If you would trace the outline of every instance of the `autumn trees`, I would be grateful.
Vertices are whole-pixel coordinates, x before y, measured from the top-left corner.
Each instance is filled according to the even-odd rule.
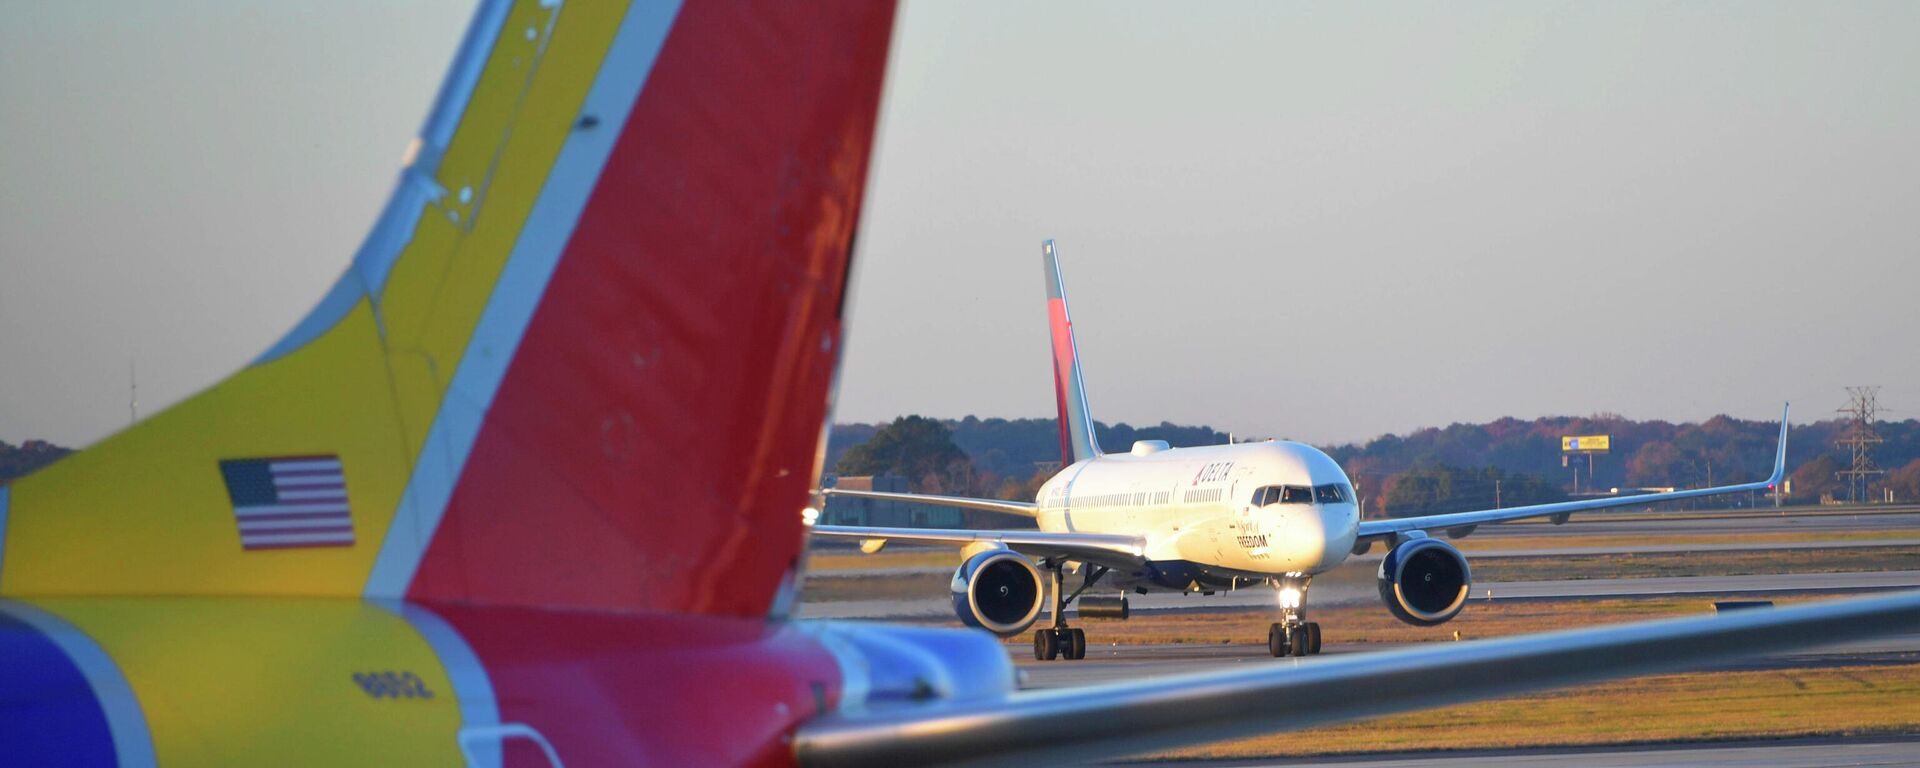
[[[1778,423],[1718,416],[1696,424],[1630,420],[1610,413],[1584,417],[1505,418],[1482,424],[1454,424],[1325,448],[1348,473],[1371,514],[1401,515],[1547,502],[1571,485],[1573,467],[1562,467],[1558,440],[1562,435],[1607,434],[1613,437],[1613,452],[1597,458],[1592,479],[1581,461],[1581,489],[1691,488],[1761,480],[1773,462]],[[908,417],[883,425],[837,425],[828,446],[842,474],[898,472],[918,491],[1026,500],[1059,465],[1058,433],[1053,419],[968,418],[953,420]],[[1842,487],[1833,476],[1843,462],[1833,449],[1842,421],[1796,424],[1788,441],[1793,503],[1813,503]],[[1880,499],[1883,486],[1900,502],[1920,500],[1920,420],[1879,423],[1885,442],[1875,447],[1875,459],[1889,472],[1875,481],[1870,495]],[[1137,439],[1162,439],[1177,447],[1225,443],[1228,436],[1211,428],[1161,424],[1156,426],[1098,425],[1103,449],[1124,452]]]

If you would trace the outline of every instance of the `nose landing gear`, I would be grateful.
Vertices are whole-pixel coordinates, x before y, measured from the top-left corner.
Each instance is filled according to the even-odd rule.
[[[1274,583],[1282,611],[1281,621],[1271,624],[1267,643],[1270,654],[1275,657],[1293,656],[1297,657],[1319,654],[1321,647],[1321,629],[1317,623],[1305,621],[1303,609],[1308,587],[1311,581],[1310,577],[1276,579]]]
[[[1276,622],[1270,625],[1268,648],[1271,655],[1276,657],[1313,655],[1320,653],[1321,641],[1321,628],[1316,622],[1301,622],[1293,624]]]

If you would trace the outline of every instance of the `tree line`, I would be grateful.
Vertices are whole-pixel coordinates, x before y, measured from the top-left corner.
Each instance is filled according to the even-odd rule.
[[[0,486],[16,478],[24,476],[71,453],[70,449],[60,447],[42,440],[29,440],[17,447],[0,440]]]
[[[1458,423],[1323,448],[1352,476],[1370,513],[1400,516],[1551,502],[1566,498],[1578,471],[1580,489],[1692,488],[1760,480],[1771,470],[1779,423],[1718,416],[1699,423],[1630,420],[1610,413],[1583,417],[1504,418],[1483,424]],[[1058,433],[1053,419],[936,419],[911,415],[887,424],[836,424],[830,432],[828,466],[839,475],[901,474],[915,491],[1028,500],[1059,465]],[[1788,464],[1795,503],[1813,503],[1825,497],[1845,500],[1845,483],[1834,473],[1847,468],[1850,458],[1834,445],[1849,425],[1841,419],[1793,425],[1789,440]],[[1920,420],[1876,423],[1884,442],[1874,447],[1875,460],[1888,471],[1870,482],[1869,498],[1878,499],[1889,489],[1897,501],[1920,501]],[[1182,426],[1164,422],[1154,427],[1100,424],[1097,428],[1103,451],[1123,452],[1137,439],[1161,439],[1176,447],[1226,443],[1229,435],[1207,426]],[[1610,434],[1612,452],[1595,457],[1590,474],[1584,456],[1562,464],[1561,436]]]

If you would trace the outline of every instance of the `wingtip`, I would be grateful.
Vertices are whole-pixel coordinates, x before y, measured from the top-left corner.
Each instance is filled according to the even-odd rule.
[[[1790,402],[1785,402],[1783,406],[1779,438],[1777,444],[1776,460],[1772,474],[1767,484],[1771,487],[1777,487],[1784,479],[1789,428]]]

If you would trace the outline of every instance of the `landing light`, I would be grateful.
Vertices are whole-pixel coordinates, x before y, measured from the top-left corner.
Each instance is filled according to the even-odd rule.
[[[1285,608],[1297,608],[1301,605],[1302,593],[1297,587],[1287,586],[1282,588],[1278,591],[1280,607]]]
[[[819,516],[819,510],[812,507],[807,507],[802,510],[801,515],[803,520],[803,524],[809,526],[814,525]]]

